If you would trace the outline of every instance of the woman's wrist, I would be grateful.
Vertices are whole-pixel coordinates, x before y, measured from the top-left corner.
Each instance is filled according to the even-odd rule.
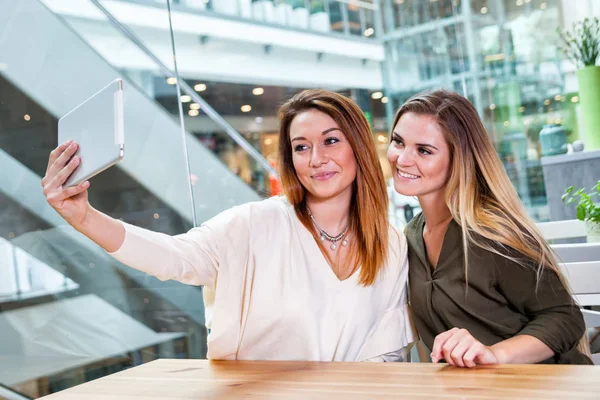
[[[508,364],[512,363],[512,357],[510,356],[510,352],[507,346],[503,345],[503,342],[500,342],[488,347],[493,354],[496,358],[498,364]]]
[[[88,233],[92,232],[92,227],[95,226],[94,219],[98,220],[99,212],[90,205],[88,203],[88,210],[86,211],[84,219],[77,226],[73,226],[77,231],[87,236]]]

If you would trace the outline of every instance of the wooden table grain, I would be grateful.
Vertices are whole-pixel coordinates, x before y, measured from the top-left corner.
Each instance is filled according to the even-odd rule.
[[[236,399],[244,398],[267,399],[448,399],[600,399],[600,366],[513,365],[482,366],[471,369],[462,369],[443,364],[399,363],[331,363],[301,362],[178,360],[161,359],[44,397],[48,400],[129,400]]]

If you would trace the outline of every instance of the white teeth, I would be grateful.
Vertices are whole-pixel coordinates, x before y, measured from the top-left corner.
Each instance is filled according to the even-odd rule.
[[[419,178],[419,176],[406,173],[399,171],[398,170],[398,174],[402,177],[409,179],[415,179]]]

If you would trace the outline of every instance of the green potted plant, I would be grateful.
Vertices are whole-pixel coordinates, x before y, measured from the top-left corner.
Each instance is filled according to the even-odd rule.
[[[600,242],[600,179],[589,193],[585,188],[576,189],[572,186],[566,189],[562,197],[563,202],[569,204],[578,201],[576,208],[577,210],[577,219],[585,222],[586,226],[588,242]]]
[[[579,87],[579,97],[582,113],[583,133],[587,150],[600,149],[600,115],[598,111],[600,107],[600,67],[596,65],[600,52],[600,21],[596,18],[586,18],[574,23],[571,31],[566,31],[558,27],[558,32],[562,42],[561,49],[568,59],[572,61],[578,69],[577,76]]]

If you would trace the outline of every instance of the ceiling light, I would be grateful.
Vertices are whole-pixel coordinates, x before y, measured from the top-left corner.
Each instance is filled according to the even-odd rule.
[[[482,7],[480,11],[482,15],[483,14],[487,14],[488,12],[488,8],[486,7]]]
[[[385,104],[386,103],[388,102],[388,98],[386,97],[382,97],[381,100],[381,102]]]
[[[262,95],[264,93],[264,89],[260,87],[259,87],[252,89],[252,93],[257,96]]]
[[[196,103],[191,103],[189,107],[192,110],[199,110],[200,108],[200,104]]]
[[[489,110],[494,110],[496,107],[496,105],[492,103],[489,107],[491,109]]]
[[[578,96],[574,96],[571,98],[571,102],[575,103],[579,101],[579,97]]]
[[[367,28],[364,32],[364,36],[370,37],[371,36],[374,34],[374,29],[372,28]]]
[[[245,112],[250,112],[252,109],[253,108],[249,105],[242,105],[241,107],[241,111],[247,113]]]
[[[169,77],[169,79],[168,77],[166,81],[167,83],[167,84],[171,85],[175,85],[177,82],[177,78],[173,77]]]
[[[26,121],[30,121],[31,118],[30,115],[26,114],[24,116],[24,120]]]
[[[194,117],[199,115],[199,110],[193,109],[192,109],[188,111],[188,115]]]
[[[549,105],[550,104],[550,100],[548,99],[547,99],[542,103],[545,105]]]
[[[380,134],[377,138],[380,143],[384,143],[388,141],[387,140],[385,136]]]
[[[264,144],[268,146],[272,144],[273,141],[272,138],[267,138],[266,140],[265,138]]]
[[[182,103],[186,103],[190,102],[192,98],[190,97],[192,96],[187,95],[183,95],[182,97],[181,95],[181,99],[180,97]]]
[[[206,90],[207,88],[208,87],[204,84],[197,84],[194,86],[194,90],[198,92],[201,92]]]
[[[371,98],[374,99],[381,99],[383,97],[383,93],[379,91],[377,92],[375,92],[371,94]]]

